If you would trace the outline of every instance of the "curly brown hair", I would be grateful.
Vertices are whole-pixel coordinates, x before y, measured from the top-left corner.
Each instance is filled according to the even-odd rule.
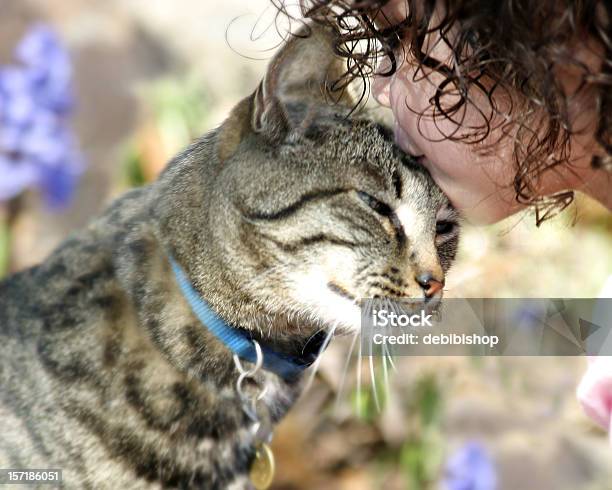
[[[389,69],[377,75],[390,76],[396,72],[403,56],[407,55],[427,71],[440,73],[443,77],[429,103],[434,117],[447,118],[461,126],[465,105],[470,103],[474,89],[486,96],[491,111],[479,111],[483,123],[464,132],[444,135],[447,139],[464,141],[470,144],[482,143],[494,128],[506,136],[514,128],[513,150],[515,170],[513,182],[517,202],[535,205],[537,224],[570,205],[574,192],[566,191],[545,198],[537,194],[540,179],[544,172],[561,165],[572,171],[569,160],[572,131],[568,108],[571,101],[591,90],[597,101],[596,141],[604,148],[605,155],[592,157],[591,165],[595,168],[612,169],[612,38],[610,30],[612,2],[596,0],[404,0],[407,14],[401,21],[390,22],[385,16],[384,8],[390,0],[298,0],[303,16],[333,29],[337,36],[336,51],[348,61],[345,75],[337,83],[343,85],[357,78],[367,81],[374,73],[382,56],[388,60]],[[432,57],[425,46],[427,37],[435,31],[452,52],[455,64],[450,66]],[[573,48],[578,43],[587,46],[586,39],[598,48],[593,51],[601,61],[601,70],[596,72],[575,56]],[[567,94],[555,73],[561,66],[579,73],[580,82],[573,93]],[[511,110],[505,109],[506,123],[493,128],[493,117],[501,112],[496,104],[496,94],[511,95]],[[271,0],[280,11],[289,15],[282,0]]]

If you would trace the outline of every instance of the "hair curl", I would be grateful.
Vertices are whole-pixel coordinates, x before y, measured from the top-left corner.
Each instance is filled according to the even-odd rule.
[[[573,191],[567,191],[544,197],[537,194],[542,174],[562,164],[572,171],[569,160],[572,131],[567,108],[571,100],[589,90],[593,90],[597,101],[597,121],[596,138],[607,154],[593,157],[591,164],[595,168],[612,170],[612,42],[610,28],[611,2],[596,0],[405,0],[407,16],[399,23],[386,23],[383,10],[390,0],[298,0],[303,16],[333,29],[337,36],[336,51],[348,61],[345,75],[337,83],[343,86],[360,77],[365,83],[373,75],[382,56],[389,60],[389,69],[378,76],[390,76],[398,69],[400,49],[418,63],[424,73],[435,71],[443,76],[429,107],[434,117],[446,118],[458,124],[461,131],[443,135],[447,139],[474,144],[481,143],[497,128],[504,136],[513,130],[515,176],[513,182],[517,202],[535,205],[537,225],[565,208],[573,201]],[[572,53],[572,43],[592,39],[603,51],[601,72],[594,73]],[[479,111],[483,124],[461,128],[462,118],[474,89],[484,95],[491,106],[488,112]],[[432,57],[425,46],[428,34],[435,31],[451,50],[456,64],[450,66]],[[580,72],[581,83],[573,94],[566,94],[555,74],[555,68],[562,65],[572,67]],[[501,126],[493,127],[493,117],[501,112],[496,104],[496,95],[511,95],[512,107],[504,112],[512,117]],[[283,0],[271,0],[279,10],[288,15]],[[486,145],[484,151],[492,151],[495,145]]]

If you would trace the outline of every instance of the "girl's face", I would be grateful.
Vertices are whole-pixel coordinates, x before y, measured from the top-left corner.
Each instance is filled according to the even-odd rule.
[[[490,102],[474,90],[470,92],[471,103],[453,117],[462,120],[461,127],[443,116],[432,117],[432,98],[443,77],[436,73],[425,73],[409,60],[401,60],[401,50],[397,55],[400,66],[392,77],[376,77],[373,86],[373,93],[378,102],[392,109],[394,115],[396,141],[406,151],[417,156],[452,202],[470,221],[484,224],[498,221],[526,207],[516,201],[513,181],[516,171],[513,153],[513,135],[501,137],[501,130],[493,129],[485,141],[477,144],[467,144],[463,141],[454,141],[446,135],[458,136],[467,132],[464,128],[483,126],[483,114],[490,115],[491,109]],[[576,100],[570,110],[574,115],[574,126],[582,129],[581,134],[572,137],[571,172],[566,164],[544,174],[539,182],[538,195],[544,196],[568,189],[580,189],[585,187],[585,177],[589,176],[590,160],[594,150],[594,100],[584,97]],[[450,49],[433,34],[423,45],[431,56],[452,66]],[[396,22],[405,17],[405,1],[393,0],[385,12],[390,22]],[[510,114],[504,114],[504,101],[498,97],[495,101],[500,113],[494,116],[490,123],[492,128],[499,127],[510,119]],[[564,86],[570,87],[577,81],[572,79],[572,73],[559,68],[559,76]],[[514,101],[520,101],[520,94],[513,94]],[[379,71],[385,72],[385,65]]]

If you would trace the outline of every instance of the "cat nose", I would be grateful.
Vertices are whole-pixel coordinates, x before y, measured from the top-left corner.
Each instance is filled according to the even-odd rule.
[[[426,297],[429,298],[433,297],[437,292],[441,291],[444,286],[444,280],[440,281],[435,278],[431,272],[425,272],[415,277],[416,281],[420,286],[423,290]]]

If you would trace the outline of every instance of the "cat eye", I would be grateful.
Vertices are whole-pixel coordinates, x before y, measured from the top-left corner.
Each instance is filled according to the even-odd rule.
[[[445,235],[449,234],[454,231],[456,224],[456,223],[452,221],[442,220],[443,221],[438,221],[436,224],[436,234],[439,235]]]
[[[393,212],[391,208],[386,204],[367,193],[362,191],[357,191],[357,196],[367,205],[373,210],[380,215],[388,217],[392,215]]]

